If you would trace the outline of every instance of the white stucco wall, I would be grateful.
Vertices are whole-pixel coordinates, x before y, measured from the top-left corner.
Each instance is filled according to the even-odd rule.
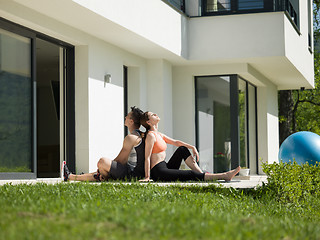
[[[115,158],[121,149],[124,136],[124,108],[123,69],[124,65],[128,67],[128,86],[129,104],[135,105],[141,107],[145,101],[146,92],[144,91],[145,87],[145,77],[146,61],[139,57],[133,55],[116,47],[97,39],[93,39],[89,44],[89,100],[89,160],[89,171],[96,171],[96,162],[103,156],[111,158]],[[111,83],[104,84],[104,74],[111,74],[112,78]]]
[[[139,35],[164,48],[169,50],[175,54],[180,55],[185,47],[183,44],[182,37],[185,33],[184,24],[186,18],[162,1],[156,0],[147,0],[149,1],[141,0],[130,1],[124,0],[110,0],[106,1],[102,0],[73,0],[73,1],[95,13],[100,15],[109,20]]]
[[[278,94],[276,86],[268,82],[265,87],[257,87],[257,102],[258,110],[257,112],[258,124],[257,128],[258,132],[258,168],[259,173],[263,173],[262,169],[261,162],[268,163],[278,162],[279,140],[278,112],[277,95]]]
[[[172,88],[172,67],[170,63],[164,60],[158,59],[154,59],[152,60],[148,60],[147,67],[147,110],[158,114],[161,120],[159,124],[159,130],[168,136],[173,138],[173,126],[172,101],[173,103],[172,96],[173,91]],[[167,153],[169,157],[174,149],[169,145]]]
[[[209,59],[222,61],[227,59],[250,58],[260,56],[279,56],[284,55],[284,43],[283,26],[282,22],[283,14],[279,13],[258,13],[260,14],[230,15],[217,16],[211,17],[191,18],[189,21],[189,49],[190,47],[189,58],[192,60],[200,60]]]
[[[75,108],[75,114],[76,136],[76,168],[80,171],[87,172],[89,169],[89,161],[88,163],[89,155],[89,104],[88,100],[89,94],[88,72],[89,74],[88,53],[88,46],[84,45],[82,46],[77,46],[75,49],[75,58],[77,62],[75,66],[75,97],[76,101]]]

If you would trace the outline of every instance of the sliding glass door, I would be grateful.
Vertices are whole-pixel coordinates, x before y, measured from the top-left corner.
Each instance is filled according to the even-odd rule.
[[[200,167],[210,172],[222,172],[227,171],[238,166],[252,168],[252,173],[256,172],[257,147],[256,136],[256,88],[246,81],[234,74],[229,76],[210,76],[196,77],[195,83],[196,93],[196,113],[197,145],[200,155]]]
[[[223,172],[230,169],[231,159],[231,143],[230,98],[230,76],[209,76],[207,77],[197,77],[196,82],[197,107],[198,143],[198,147],[200,155],[200,165],[202,169],[212,172]]]
[[[74,59],[74,47],[70,45],[36,32],[32,30],[0,18],[0,179],[30,179],[38,177],[60,177],[60,164],[62,160],[66,160],[70,170],[75,172],[75,109],[74,104],[75,100]]]
[[[32,38],[25,37],[0,28],[0,172],[6,172],[10,173],[17,172],[30,177],[35,177],[34,154],[34,136],[33,132],[34,126],[33,115],[34,105],[33,90],[32,67]]]

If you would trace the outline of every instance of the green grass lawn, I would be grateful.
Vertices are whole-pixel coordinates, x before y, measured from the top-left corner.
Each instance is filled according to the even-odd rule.
[[[133,185],[104,183],[100,184],[78,183],[63,183],[52,185],[43,184],[29,185],[8,185],[0,186],[0,239],[46,239],[131,239],[255,239],[320,239],[320,201],[316,199],[310,200],[308,207],[297,206],[289,203],[283,204],[268,196],[261,197],[257,191],[250,190],[245,192],[232,189],[221,189],[213,186],[205,187],[157,186],[153,184],[145,184],[133,183]]]

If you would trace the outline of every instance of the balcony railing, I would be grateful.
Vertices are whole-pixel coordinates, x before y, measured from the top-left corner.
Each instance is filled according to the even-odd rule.
[[[222,14],[228,12],[234,13],[235,12],[248,11],[257,10],[261,11],[262,10],[266,10],[270,8],[270,4],[268,5],[269,0],[204,0],[202,1],[203,11],[203,15]]]
[[[299,30],[299,10],[298,6],[300,2],[296,3],[296,7],[292,4],[291,0],[193,0],[199,2],[198,6],[202,9],[201,16],[219,15],[235,14],[250,13],[266,12],[285,11],[290,17],[292,21],[296,26]],[[174,8],[185,13],[188,6],[185,5],[185,0],[162,0],[166,2]]]
[[[292,4],[291,0],[193,0],[199,2],[198,7],[202,9],[201,16],[222,15],[233,14],[250,13],[267,12],[271,12],[286,11],[297,28],[299,28],[299,2],[295,1],[296,3],[296,7]],[[184,0],[162,0],[166,2],[174,8],[185,13],[187,7]]]
[[[164,2],[170,3],[168,4],[179,10],[185,13],[185,0],[164,0]]]
[[[295,10],[295,9],[290,1],[291,0],[279,0],[275,1],[275,11],[287,11],[290,16],[292,20],[296,25],[299,29],[299,17],[298,10]]]

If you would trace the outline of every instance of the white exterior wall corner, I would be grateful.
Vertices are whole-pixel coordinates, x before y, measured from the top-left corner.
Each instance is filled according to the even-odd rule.
[[[305,78],[305,84],[297,85],[293,83],[277,87],[281,90],[293,88],[298,88],[302,87],[309,88],[314,88],[314,58],[313,53],[309,51],[308,37],[309,31],[308,18],[310,17],[311,25],[311,28],[313,28],[313,24],[312,11],[311,16],[308,15],[308,1],[299,1],[300,5],[300,14],[299,18],[300,26],[300,34],[293,28],[292,24],[288,18],[284,14],[284,22],[285,44],[285,55],[290,62],[295,66],[297,72],[301,75],[300,78]],[[313,32],[311,32],[311,37],[313,41]],[[290,81],[295,81],[295,78]],[[311,47],[312,49],[313,43]]]
[[[258,155],[259,173],[263,173],[262,169],[261,162],[269,163],[278,162],[279,140],[278,114],[278,92],[277,88],[274,84],[270,83],[263,87],[257,87],[257,106],[258,104],[257,112],[258,124],[257,128],[258,134]]]
[[[172,88],[173,94],[172,98],[173,102],[172,106],[173,108],[173,134],[174,138],[179,139],[188,143],[195,145],[196,141],[195,132],[195,100],[194,75],[192,70],[187,67],[173,67],[173,73]]]

